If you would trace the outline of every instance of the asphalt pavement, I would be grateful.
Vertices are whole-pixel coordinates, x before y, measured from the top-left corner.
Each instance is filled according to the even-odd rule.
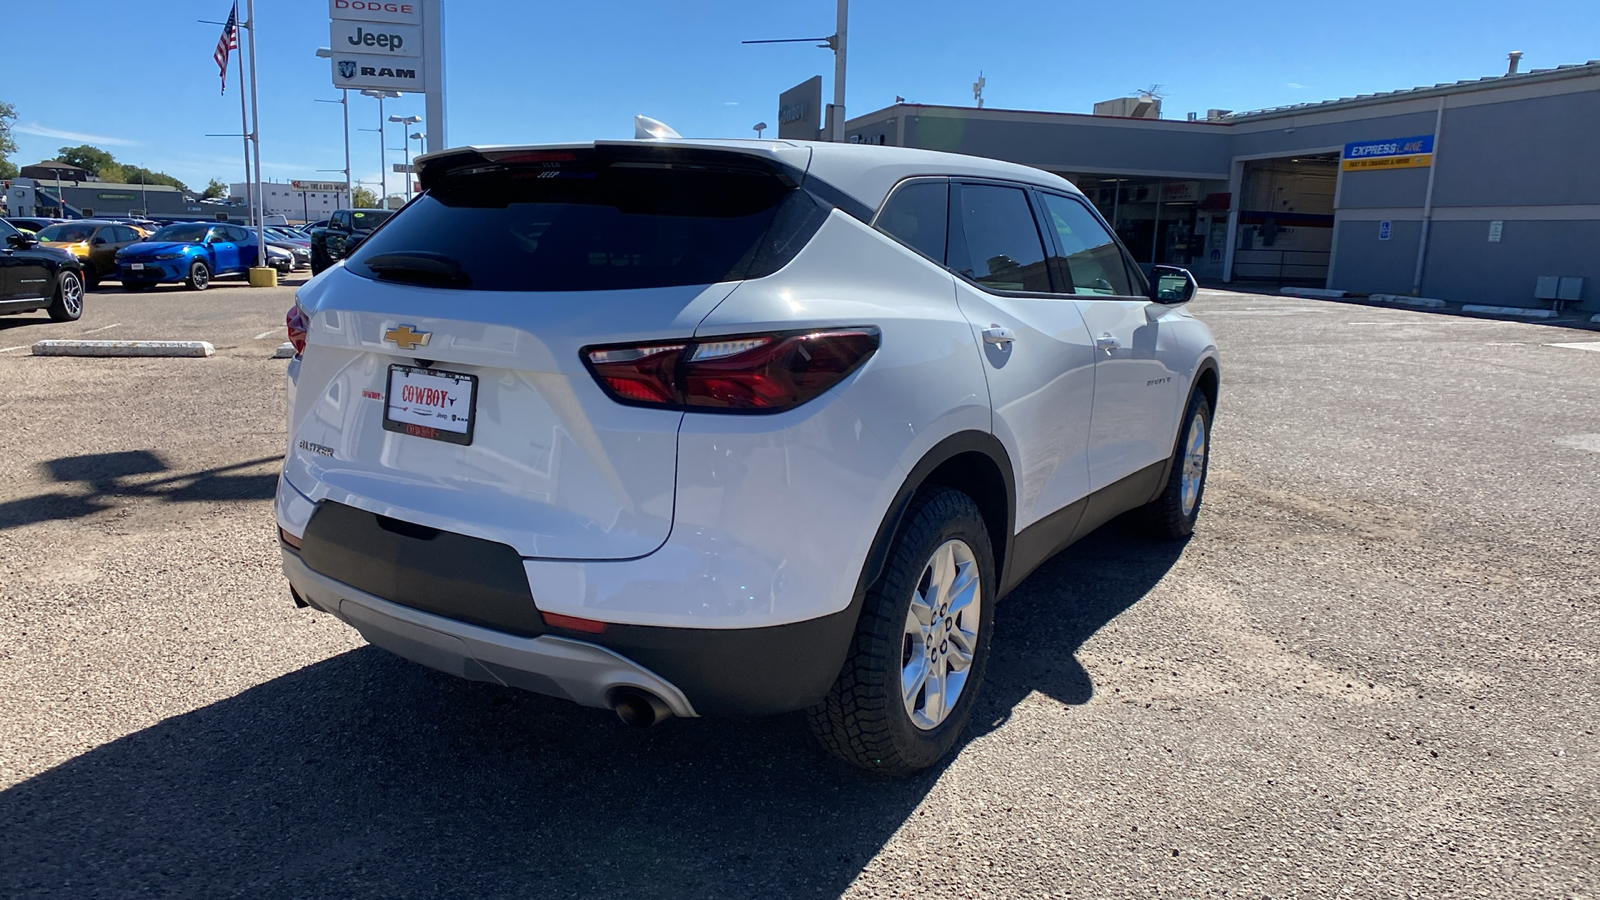
[[[82,321],[52,325],[42,314],[0,318],[0,897],[230,896],[875,897],[1594,897],[1600,880],[1600,629],[1600,335],[1588,331],[1320,301],[1207,291],[1192,306],[1216,331],[1225,363],[1210,482],[1198,533],[1184,545],[1141,542],[1112,525],[1047,564],[998,607],[990,675],[973,726],[946,766],[909,780],[886,780],[837,765],[814,745],[799,718],[677,721],[635,732],[607,712],[444,676],[374,649],[333,618],[293,607],[280,573],[270,501],[284,444],[282,360],[273,360],[293,288],[89,294]],[[28,356],[32,340],[83,337],[211,340],[213,359],[71,359]]]

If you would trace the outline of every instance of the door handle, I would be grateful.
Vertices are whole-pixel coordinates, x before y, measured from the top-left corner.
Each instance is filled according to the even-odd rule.
[[[1015,340],[1014,333],[1008,328],[997,324],[993,324],[982,330],[983,339],[986,343],[996,345],[1009,345]]]
[[[1117,338],[1109,333],[1105,333],[1096,339],[1096,347],[1109,355],[1115,352],[1121,346]]]

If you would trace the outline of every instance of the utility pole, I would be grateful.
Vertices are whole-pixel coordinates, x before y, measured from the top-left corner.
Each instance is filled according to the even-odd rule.
[[[742,41],[743,44],[792,43],[815,43],[819,47],[833,50],[835,59],[833,101],[827,108],[827,118],[824,124],[824,133],[830,141],[841,142],[845,141],[845,100],[848,10],[848,0],[837,0],[836,13],[836,33],[824,38],[774,39]]]

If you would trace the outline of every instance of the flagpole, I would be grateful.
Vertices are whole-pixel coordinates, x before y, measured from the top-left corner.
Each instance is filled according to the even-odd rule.
[[[263,267],[267,265],[264,237],[264,206],[262,202],[260,178],[261,174],[259,118],[254,9],[254,0],[247,0],[247,12],[250,22],[248,40],[250,55],[250,86],[252,118],[255,128],[252,132],[254,143],[254,155],[256,187],[257,221],[257,254],[256,267]]]
[[[251,134],[247,113],[244,65],[244,58],[242,49],[237,52],[238,78],[238,89],[241,105],[241,126],[244,160],[244,179],[246,190],[247,208],[252,218],[254,214],[254,187],[251,176],[250,148]],[[235,7],[235,44],[237,41],[237,33],[238,23],[236,2]]]

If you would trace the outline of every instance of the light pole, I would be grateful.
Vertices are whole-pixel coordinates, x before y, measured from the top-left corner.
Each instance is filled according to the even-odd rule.
[[[334,103],[341,103],[344,123],[345,161],[343,172],[345,176],[347,203],[353,207],[353,186],[350,168],[350,139],[348,93],[348,89],[341,89],[341,99],[337,101],[319,99],[315,102]],[[333,54],[329,48],[317,48],[316,57],[332,59]]]
[[[426,137],[424,133],[420,131],[411,134],[409,139],[418,141],[419,147],[418,156],[425,155],[426,151]]]
[[[399,92],[383,90],[369,90],[361,90],[362,95],[377,98],[379,106],[379,128],[375,130],[380,134],[380,176],[383,196],[380,200],[380,208],[387,209],[387,180],[386,139],[384,135],[385,118],[383,105],[386,98],[397,98],[401,96]]]
[[[763,121],[756,124],[751,128],[757,133],[758,141],[762,136],[762,132],[770,126],[765,122]]]
[[[406,167],[406,184],[405,197],[408,202],[412,193],[412,181],[410,167],[409,139],[403,141],[405,153]],[[408,126],[422,122],[422,118],[416,115],[404,116],[388,116],[388,121]]]
[[[845,141],[845,94],[848,0],[837,0],[836,13],[836,33],[824,38],[777,39],[741,41],[745,44],[752,44],[817,42],[818,47],[832,49],[835,56],[833,103],[828,106],[828,119],[825,125],[828,140],[838,142]]]

